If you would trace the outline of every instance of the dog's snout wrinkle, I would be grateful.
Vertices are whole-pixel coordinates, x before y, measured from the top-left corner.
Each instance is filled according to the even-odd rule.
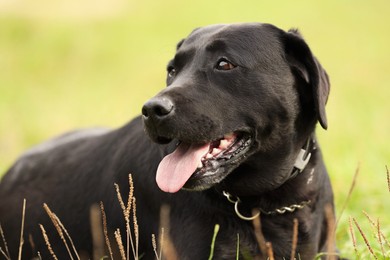
[[[157,98],[153,98],[145,103],[142,109],[142,113],[145,119],[151,118],[158,119],[162,119],[166,117],[172,113],[174,109],[174,107],[173,102],[168,98],[164,97],[162,97]]]

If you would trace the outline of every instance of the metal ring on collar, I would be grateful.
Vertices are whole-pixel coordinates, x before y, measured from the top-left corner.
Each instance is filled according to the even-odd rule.
[[[227,198],[228,201],[234,204],[240,202],[240,199],[238,197],[234,196],[229,193],[225,191],[223,191],[223,195]]]
[[[223,191],[223,195],[226,197],[229,202],[234,204],[234,206],[235,212],[238,217],[243,220],[250,221],[254,220],[255,219],[260,215],[260,211],[257,212],[254,216],[248,217],[247,217],[243,215],[239,212],[238,205],[241,201],[239,197],[231,195],[229,192]]]
[[[242,220],[251,221],[255,219],[260,216],[260,211],[259,211],[254,215],[250,217],[247,217],[241,214],[238,209],[238,205],[240,201],[238,199],[234,204],[234,208],[236,213],[238,217],[242,219]]]

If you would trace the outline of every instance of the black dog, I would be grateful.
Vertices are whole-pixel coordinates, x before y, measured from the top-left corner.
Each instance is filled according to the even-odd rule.
[[[326,205],[333,207],[333,196],[329,180],[314,133],[317,121],[327,129],[325,106],[329,91],[328,76],[296,29],[284,32],[270,24],[248,24],[216,25],[197,29],[178,44],[176,53],[168,66],[167,87],[143,106],[142,115],[123,127],[113,131],[98,129],[73,132],[32,149],[22,156],[5,175],[0,186],[0,220],[13,257],[18,253],[22,199],[27,199],[24,233],[24,256],[30,257],[38,251],[45,257],[49,254],[38,225],[45,225],[54,252],[61,258],[66,258],[68,254],[41,206],[46,202],[63,223],[72,237],[77,249],[92,254],[92,243],[89,215],[90,206],[101,201],[105,204],[109,230],[120,228],[125,233],[123,215],[117,200],[113,183],[120,184],[124,198],[128,192],[128,173],[133,174],[140,236],[139,250],[143,255],[143,259],[154,259],[150,234],[159,234],[159,210],[164,203],[170,206],[170,237],[180,259],[208,259],[214,226],[219,223],[220,229],[215,242],[214,259],[235,259],[237,240],[239,236],[240,254],[265,256],[257,242],[252,222],[246,219],[258,214],[253,209],[260,211],[262,232],[266,241],[271,242],[275,259],[291,258],[294,219],[298,220],[298,239],[296,258],[310,259],[332,247],[327,236],[330,218],[325,215]],[[34,242],[34,253],[27,242],[30,234]]]

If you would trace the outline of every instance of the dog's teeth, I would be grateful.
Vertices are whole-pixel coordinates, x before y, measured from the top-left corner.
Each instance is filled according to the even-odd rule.
[[[220,149],[224,150],[224,149],[228,148],[228,147],[231,142],[230,142],[227,140],[224,139],[220,141],[219,148]]]
[[[210,159],[214,156],[210,153],[206,154],[206,159]]]
[[[203,163],[200,161],[197,167],[198,169],[199,167],[199,169],[203,167]]]
[[[218,149],[219,148],[214,148],[212,151],[212,155],[214,155],[214,156],[220,153],[222,150]]]

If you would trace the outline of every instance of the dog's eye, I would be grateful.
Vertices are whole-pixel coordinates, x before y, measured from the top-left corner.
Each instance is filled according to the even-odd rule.
[[[168,72],[168,77],[171,78],[175,76],[176,74],[176,69],[174,67],[170,66],[170,68],[169,66],[167,70]]]
[[[216,65],[216,69],[219,70],[227,71],[228,70],[234,69],[236,66],[226,59],[224,58],[223,58],[219,60]]]

